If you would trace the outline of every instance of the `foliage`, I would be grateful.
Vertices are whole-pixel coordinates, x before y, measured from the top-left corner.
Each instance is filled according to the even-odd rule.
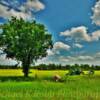
[[[12,17],[11,20],[10,20],[2,26],[3,33],[1,34],[0,35],[0,43],[1,47],[5,48],[4,49],[4,51],[7,55],[7,58],[16,58],[16,60],[22,61],[23,71],[25,76],[28,76],[28,73],[30,64],[31,64],[38,59],[42,59],[41,58],[46,56],[47,54],[47,49],[51,49],[52,47],[52,42],[51,38],[52,38],[50,34],[48,34],[44,25],[37,23],[35,22],[37,21],[33,21],[29,22],[30,21],[25,21],[21,18],[22,19],[17,19],[14,17]]]
[[[77,75],[84,74],[84,72],[83,72],[81,67],[77,64],[74,65],[76,66],[72,66],[70,67],[68,75]]]

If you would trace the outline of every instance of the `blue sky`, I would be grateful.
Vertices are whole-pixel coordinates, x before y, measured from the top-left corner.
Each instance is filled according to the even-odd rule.
[[[39,0],[33,0],[31,4],[29,1],[31,0],[1,0],[1,3],[6,4],[6,6],[5,6],[1,4],[0,7],[3,9],[3,7],[6,8],[4,12],[0,11],[0,23],[1,23],[6,20],[4,19],[12,17],[10,16],[11,14],[19,18],[20,17],[27,19],[35,18],[38,22],[45,24],[48,29],[48,30],[52,35],[53,37],[54,47],[52,50],[48,50],[48,56],[37,62],[37,64],[42,63],[55,63],[60,64],[58,63],[64,64],[83,63],[96,64],[100,64],[99,62],[100,60],[100,8],[97,6],[100,6],[99,0],[97,3],[97,0]],[[16,10],[20,10],[20,12],[18,11]],[[24,11],[28,10],[27,11],[27,12]],[[21,8],[23,7],[24,9]],[[13,12],[12,10],[13,8]]]
[[[91,20],[90,17],[92,14],[91,7],[94,5],[95,1],[95,0],[68,0],[43,0],[41,0],[45,3],[46,7],[43,11],[38,12],[36,15],[36,19],[41,22],[46,24],[51,32],[56,35],[54,36],[56,37],[59,32],[66,30],[66,28],[68,29],[72,27],[77,26],[84,25],[90,28],[93,28],[88,31],[93,31],[95,27],[95,26],[91,24]]]

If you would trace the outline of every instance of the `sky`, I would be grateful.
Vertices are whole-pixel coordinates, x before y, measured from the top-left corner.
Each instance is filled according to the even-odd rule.
[[[22,17],[22,18],[26,20],[35,19],[37,22],[45,24],[45,25],[47,28],[49,33],[52,34],[52,38],[53,42],[54,45],[52,50],[47,50],[48,56],[42,59],[39,59],[37,63],[36,61],[36,64],[46,63],[47,64],[51,63],[60,64],[73,64],[77,63],[82,64],[93,64],[100,65],[100,0],[31,0],[1,0],[0,3],[0,23],[3,23],[12,16],[16,16],[18,18]],[[10,60],[6,60],[4,56],[3,56],[1,57],[0,58],[0,62],[3,64],[7,63],[5,64],[15,63],[15,61]]]

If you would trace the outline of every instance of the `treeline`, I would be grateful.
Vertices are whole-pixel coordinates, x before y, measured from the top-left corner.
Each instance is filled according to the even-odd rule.
[[[0,69],[19,69],[21,67],[14,65],[0,65]]]
[[[100,70],[100,66],[96,65],[80,64],[79,66],[79,64],[69,65],[64,65],[58,64],[60,65],[51,64],[47,65],[43,64],[40,65],[32,67],[35,69],[42,70],[69,70],[71,68],[81,68],[83,70],[87,70],[91,69],[96,70]]]
[[[91,69],[96,70],[100,70],[100,66],[98,65],[94,65],[82,64],[78,65],[80,64],[68,65],[64,65],[58,64],[60,65],[52,64],[47,65],[45,64],[41,64],[37,66],[33,66],[29,67],[32,69],[45,70],[69,70],[71,68],[77,68],[77,67],[82,69],[83,70],[87,70]],[[16,66],[12,65],[13,66],[9,65],[11,66],[5,65],[7,66],[3,65],[0,65],[0,69],[19,69],[23,68],[18,66],[14,65]]]

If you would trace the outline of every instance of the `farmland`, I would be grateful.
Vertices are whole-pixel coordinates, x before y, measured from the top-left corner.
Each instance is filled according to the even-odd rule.
[[[26,79],[23,78],[22,70],[20,69],[1,69],[0,72],[0,100],[23,100],[21,99],[28,100],[34,100],[32,99],[39,100],[100,100],[100,71],[96,71],[94,75],[92,76],[88,76],[86,71],[85,74],[86,75],[74,76],[66,76],[64,75],[68,72],[66,71],[57,70],[53,71],[44,71],[34,70],[30,70],[30,78]],[[54,74],[58,74],[61,76],[64,81],[62,82],[55,82],[52,78]]]

